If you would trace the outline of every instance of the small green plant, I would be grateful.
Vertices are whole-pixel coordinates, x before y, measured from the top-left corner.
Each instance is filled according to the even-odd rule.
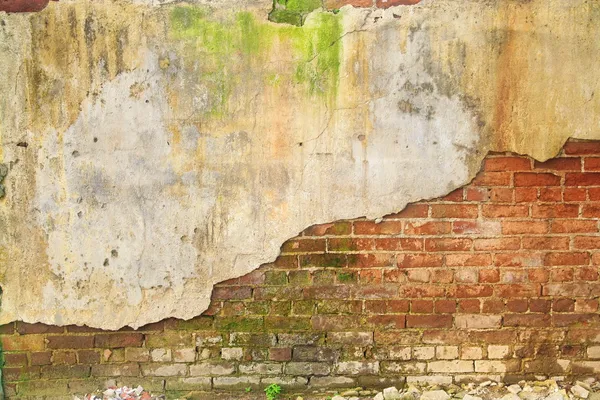
[[[250,387],[246,387],[245,390],[246,393],[248,393],[252,391],[252,388]]]
[[[266,396],[267,400],[276,400],[281,392],[281,387],[277,384],[272,384],[267,387],[264,389]]]

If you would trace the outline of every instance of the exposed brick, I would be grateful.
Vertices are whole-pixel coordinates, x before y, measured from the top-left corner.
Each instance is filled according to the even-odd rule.
[[[425,204],[409,204],[401,211],[397,213],[386,216],[386,218],[390,219],[403,218],[427,218],[429,211],[429,205]]]
[[[406,326],[410,328],[414,327],[417,328],[450,328],[452,325],[452,316],[448,315],[407,315],[406,318]]]
[[[573,204],[554,204],[550,205],[542,204],[535,204],[532,208],[532,218],[574,218],[578,217],[579,213],[579,205]]]
[[[418,3],[422,0],[376,0],[376,6],[379,8],[387,8],[395,6],[406,5],[413,5]]]
[[[529,187],[534,186],[556,186],[560,185],[561,180],[560,176],[549,173],[521,173],[517,172],[514,176],[514,182],[516,187],[523,186]]]
[[[524,171],[531,170],[531,160],[527,158],[521,157],[493,157],[485,160],[484,165],[484,169],[487,171]]]
[[[598,232],[598,224],[597,220],[553,220],[551,226],[551,233],[593,233]]]
[[[431,206],[431,214],[433,218],[477,218],[478,214],[478,205],[467,205],[445,204],[435,204]]]
[[[600,186],[600,173],[592,172],[588,172],[586,173],[567,173],[565,176],[565,186]]]
[[[40,351],[44,350],[44,337],[40,335],[28,335],[24,336],[14,335],[1,336],[1,338],[3,351]]]
[[[120,333],[108,334],[96,335],[94,339],[94,347],[101,348],[113,348],[136,347],[141,347],[143,343],[144,339],[143,334],[137,333]]]
[[[570,141],[565,144],[564,149],[565,154],[570,155],[593,155],[600,154],[600,143],[595,141]]]
[[[533,221],[530,220],[526,221],[502,221],[502,233],[507,235],[520,234],[543,234],[548,233],[549,225],[547,221]]]
[[[581,171],[581,158],[569,157],[571,158],[560,158],[552,159],[542,162],[534,161],[534,169],[554,170],[559,171]]]

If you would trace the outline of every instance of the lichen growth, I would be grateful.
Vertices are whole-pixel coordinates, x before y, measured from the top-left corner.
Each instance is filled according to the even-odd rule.
[[[269,20],[273,22],[289,24],[299,26],[303,25],[307,15],[311,12],[321,7],[322,5],[320,0],[274,0],[272,10],[269,14]]]

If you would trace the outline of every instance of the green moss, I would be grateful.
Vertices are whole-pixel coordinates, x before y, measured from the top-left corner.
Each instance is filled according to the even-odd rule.
[[[217,329],[230,332],[251,332],[260,331],[264,329],[264,322],[262,318],[234,317],[225,317],[217,319]]]
[[[268,16],[269,21],[277,23],[294,25],[297,26],[302,26],[303,22],[303,17],[302,13],[290,10],[284,9],[273,9]]]
[[[341,16],[326,12],[313,14],[302,27],[258,21],[251,13],[245,12],[236,13],[222,19],[213,19],[202,7],[186,5],[172,7],[169,20],[169,39],[177,43],[173,46],[180,54],[184,68],[190,78],[186,80],[186,87],[204,87],[208,96],[207,103],[200,112],[211,117],[225,117],[230,115],[230,98],[244,81],[260,79],[265,86],[290,84],[303,85],[309,95],[318,95],[334,101],[337,93],[342,44],[339,39],[342,35]],[[304,17],[298,19],[297,10],[314,7],[319,3],[312,0],[287,0],[286,9],[275,8],[269,18],[300,25]],[[287,71],[281,71],[280,64],[271,62],[277,58],[271,53],[279,48],[289,49],[294,53]]]
[[[357,279],[356,280],[356,275],[353,273],[338,273],[337,277],[338,281],[338,282],[343,283],[355,282]]]
[[[302,12],[310,12],[321,7],[321,0],[287,0],[285,4],[286,9],[291,10]]]

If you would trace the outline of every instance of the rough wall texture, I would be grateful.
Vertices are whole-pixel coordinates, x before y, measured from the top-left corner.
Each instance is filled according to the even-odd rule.
[[[17,320],[61,325],[82,324],[113,330],[129,324],[136,327],[169,317],[192,318],[208,307],[213,283],[245,274],[276,257],[283,242],[312,224],[364,216],[375,218],[402,209],[407,202],[442,196],[471,180],[488,150],[511,150],[544,160],[555,155],[568,137],[598,138],[600,107],[597,94],[600,82],[599,2],[578,0],[490,1],[427,0],[415,5],[381,9],[344,7],[338,12],[315,11],[305,16],[303,27],[268,22],[271,1],[172,3],[156,1],[71,0],[54,3],[38,14],[0,14],[0,162],[8,166],[5,197],[0,203],[0,283],[3,293],[0,322]]]
[[[448,382],[492,378],[509,382],[535,376],[575,378],[600,375],[600,320],[598,309],[600,254],[600,142],[568,142],[561,157],[543,163],[512,154],[495,154],[486,158],[482,172],[469,185],[439,199],[412,204],[399,213],[386,216],[380,224],[366,218],[313,226],[284,244],[276,261],[242,277],[217,284],[213,292],[211,305],[203,315],[188,321],[170,319],[132,331],[108,332],[77,326],[58,327],[14,322],[1,328],[5,362],[4,375],[8,397],[78,394],[101,386],[108,380],[141,385],[179,397],[192,391],[260,389],[272,382],[280,383],[288,393],[317,388],[399,385],[407,381]]]

